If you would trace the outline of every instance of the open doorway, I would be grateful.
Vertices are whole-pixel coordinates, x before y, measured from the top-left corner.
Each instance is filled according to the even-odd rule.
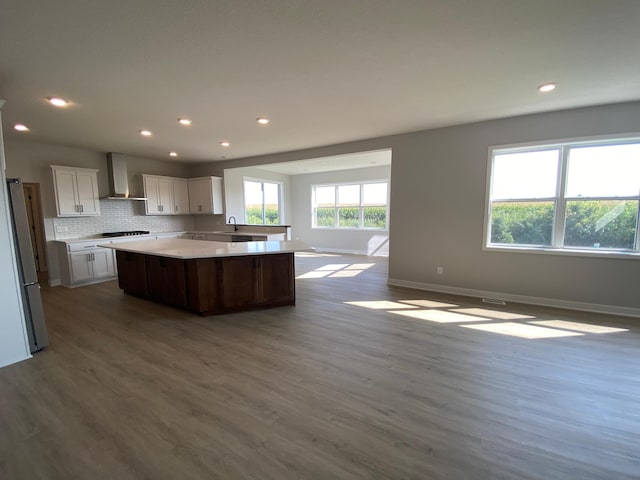
[[[48,267],[47,266],[46,250],[45,246],[44,225],[40,189],[40,184],[36,183],[23,183],[23,187],[30,230],[31,241],[38,278],[41,284],[46,284]]]
[[[279,205],[285,223],[289,225],[292,238],[301,240],[321,251],[379,256],[389,256],[390,197],[392,150],[383,149],[246,167],[229,168],[224,171],[226,210],[237,218],[245,219],[250,214],[246,207],[256,203],[255,209],[263,210],[264,198],[260,196],[260,201],[247,202],[248,188],[255,184],[259,186],[269,183],[278,184],[282,201]]]

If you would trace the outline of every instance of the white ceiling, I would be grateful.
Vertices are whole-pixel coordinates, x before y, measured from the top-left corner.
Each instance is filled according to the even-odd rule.
[[[179,152],[179,161],[208,161],[286,151],[487,119],[582,106],[640,99],[640,1],[636,0],[267,0],[85,0],[2,0],[0,11],[0,97],[7,101],[2,111],[5,136],[167,160],[170,149]],[[43,99],[56,94],[74,102],[66,109],[55,109]],[[558,81],[557,91],[543,96],[535,87],[547,81]],[[18,121],[27,124],[32,131],[20,134],[11,128]],[[179,126],[176,118],[186,116],[194,121],[191,127]],[[272,123],[262,128],[254,120],[267,115]],[[151,138],[142,138],[137,132],[146,127],[155,133]],[[233,145],[225,150],[218,141],[229,140]]]

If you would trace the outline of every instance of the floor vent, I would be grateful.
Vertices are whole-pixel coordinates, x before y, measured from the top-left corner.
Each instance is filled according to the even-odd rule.
[[[496,305],[506,305],[506,303],[504,300],[488,298],[482,298],[482,302],[484,303]]]

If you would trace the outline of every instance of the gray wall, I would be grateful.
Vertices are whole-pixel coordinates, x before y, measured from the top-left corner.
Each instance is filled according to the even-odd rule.
[[[165,231],[189,229],[193,227],[193,216],[144,216],[144,202],[101,200],[101,216],[82,218],[57,218],[56,213],[53,181],[50,165],[58,165],[98,169],[98,186],[101,197],[109,194],[106,153],[32,142],[21,141],[13,139],[5,141],[6,167],[7,177],[19,177],[25,182],[31,182],[40,184],[47,247],[49,283],[56,284],[59,279],[59,273],[57,253],[51,244],[52,240],[94,235],[106,231],[143,229],[153,231]],[[189,178],[190,167],[184,164],[134,157],[128,157],[127,167],[131,194],[143,196],[142,173]],[[56,233],[56,225],[67,226],[67,232]],[[134,216],[134,221],[124,219],[130,216]]]
[[[306,150],[217,163],[215,168],[266,164],[388,148],[392,148],[389,281],[452,291],[485,292],[545,300],[550,304],[613,306],[636,310],[640,308],[640,258],[601,258],[483,251],[483,230],[488,148],[493,145],[499,145],[611,134],[621,134],[640,131],[640,101],[517,117],[367,140]],[[444,275],[436,275],[436,266],[444,266]]]
[[[337,251],[384,256],[388,255],[388,231],[319,229],[312,228],[312,218],[311,191],[312,185],[389,179],[392,167],[382,166],[311,174],[295,175],[291,177],[292,202],[294,206],[292,212],[293,238],[302,240],[320,250]]]
[[[391,281],[447,290],[478,291],[584,304],[640,309],[640,259],[602,258],[482,251],[488,146],[610,134],[621,134],[640,130],[640,102],[627,103],[525,116],[367,140],[292,152],[190,166],[176,164],[165,169],[154,163],[160,171],[151,171],[145,166],[145,173],[157,173],[181,176],[223,175],[225,169],[392,148],[389,276]],[[51,179],[44,173],[51,163],[99,168],[104,171],[104,155],[80,150],[45,146],[24,148],[11,143],[6,146],[9,175],[23,176],[26,181],[40,181],[50,189],[47,197],[52,204]],[[444,275],[435,275],[439,265],[444,267]],[[171,169],[186,170],[186,175],[179,175]]]

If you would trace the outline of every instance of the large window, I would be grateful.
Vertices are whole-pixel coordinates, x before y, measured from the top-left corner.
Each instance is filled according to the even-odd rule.
[[[388,182],[384,181],[345,184],[335,185],[317,185],[312,187],[313,228],[387,229],[388,212],[387,204],[388,192]]]
[[[281,224],[280,204],[280,184],[261,180],[250,180],[244,179],[244,186],[245,214],[246,223],[256,225],[260,224],[273,225]]]
[[[593,252],[637,253],[640,249],[638,227],[640,195],[640,138],[619,140],[573,142],[544,146],[492,149],[491,154],[487,231],[486,243],[488,247],[544,249],[587,250]]]

